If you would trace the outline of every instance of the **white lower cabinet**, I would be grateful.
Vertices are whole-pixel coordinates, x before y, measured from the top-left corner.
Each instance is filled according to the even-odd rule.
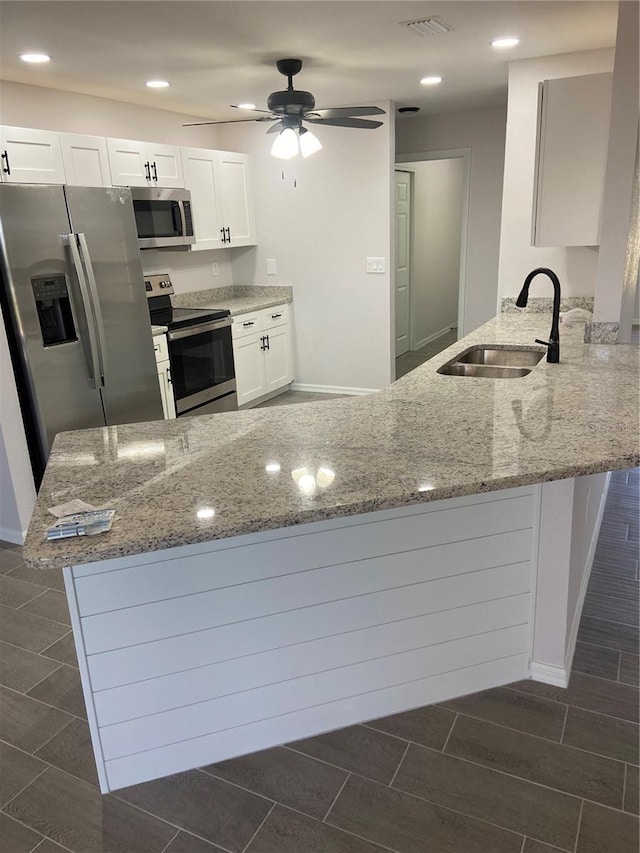
[[[166,336],[162,335],[158,335],[153,338],[158,377],[162,401],[164,417],[166,419],[176,419],[175,401],[171,378],[170,366]]]
[[[238,402],[239,407],[252,402],[279,389],[284,389],[293,379],[292,336],[288,304],[235,317],[232,328]]]

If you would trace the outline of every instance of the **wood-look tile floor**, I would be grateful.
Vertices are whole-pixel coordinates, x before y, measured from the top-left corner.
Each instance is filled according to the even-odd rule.
[[[0,853],[213,853],[514,853],[638,853],[638,558],[639,474],[638,469],[613,475],[582,620],[570,686],[565,690],[528,680],[348,728],[101,796],[98,789],[66,604],[58,573],[28,570],[17,547],[0,547],[0,703]]]
[[[396,372],[395,378],[398,379],[402,377],[456,342],[457,338],[457,328],[452,328],[449,332],[436,339],[418,350],[409,351],[397,357],[395,362]]]

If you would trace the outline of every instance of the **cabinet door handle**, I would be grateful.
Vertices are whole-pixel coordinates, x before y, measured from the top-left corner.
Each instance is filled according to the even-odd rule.
[[[224,227],[220,229],[221,233],[221,241],[222,243],[226,243],[227,242],[226,237],[226,230]]]
[[[145,172],[146,180],[150,181],[151,179],[150,162],[148,161],[144,164],[145,168]]]
[[[271,319],[277,319],[281,317],[282,317],[282,313],[271,314]]]
[[[171,384],[172,384],[172,379],[171,374],[170,367],[167,367],[166,370],[167,381]]]
[[[267,334],[265,337],[265,341],[266,345],[264,348],[267,350],[271,349],[270,348],[270,342],[269,337]]]
[[[1,156],[2,161],[7,165],[3,165],[2,172],[10,176],[11,172],[9,162],[9,158],[7,150],[5,149]]]
[[[157,171],[157,167],[155,161],[151,164],[151,165],[153,169],[153,180],[157,182],[158,180]]]
[[[243,322],[243,327],[249,327],[254,325],[254,321],[246,321],[248,322]]]
[[[228,227],[226,228],[227,236],[227,242],[230,243],[231,241],[230,228]]]

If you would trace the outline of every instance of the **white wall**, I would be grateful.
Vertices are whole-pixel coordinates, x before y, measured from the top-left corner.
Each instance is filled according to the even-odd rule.
[[[465,324],[458,334],[467,334],[494,316],[496,304],[504,155],[506,112],[504,107],[403,119],[396,122],[396,154],[406,154],[466,148],[471,150],[468,235],[466,274]]]
[[[638,303],[638,259],[640,255],[640,237],[637,211],[639,91],[639,15],[638,2],[619,2],[618,22],[613,81],[609,141],[602,214],[601,243],[596,277],[594,319],[601,322],[620,322],[620,342],[629,342],[634,311]],[[633,211],[633,196],[634,178],[636,183],[635,222]]]
[[[516,61],[509,63],[509,84],[500,243],[499,284],[499,298],[517,295],[527,274],[534,268],[540,266],[550,267],[559,275],[563,296],[593,296],[598,252],[594,247],[534,247],[530,246],[536,146],[538,95],[538,83],[543,80],[612,71],[614,49],[603,49]],[[552,292],[545,287],[536,286],[533,296],[548,296]]]
[[[412,348],[417,349],[458,322],[458,297],[460,274],[460,257],[465,177],[465,162],[461,157],[401,164],[400,168],[413,172],[412,238],[411,333]]]
[[[332,127],[312,129],[325,147],[306,160],[280,161],[269,155],[273,136],[266,136],[263,124],[226,125],[220,133],[224,148],[251,152],[258,235],[258,247],[236,250],[234,257],[234,284],[284,284],[293,286],[297,350],[296,382],[301,385],[331,389],[379,389],[391,382],[391,209],[393,166],[393,123],[387,114],[383,127],[370,131]],[[366,257],[386,258],[386,274],[366,274]],[[266,276],[266,259],[275,259],[278,274]],[[379,105],[389,113],[392,108],[388,103]]]

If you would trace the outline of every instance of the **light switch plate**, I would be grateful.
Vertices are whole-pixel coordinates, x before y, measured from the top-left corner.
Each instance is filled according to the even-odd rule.
[[[277,275],[276,260],[272,258],[268,258],[266,261],[267,275]]]
[[[366,257],[366,273],[381,274],[385,273],[386,269],[386,259],[383,257]]]

